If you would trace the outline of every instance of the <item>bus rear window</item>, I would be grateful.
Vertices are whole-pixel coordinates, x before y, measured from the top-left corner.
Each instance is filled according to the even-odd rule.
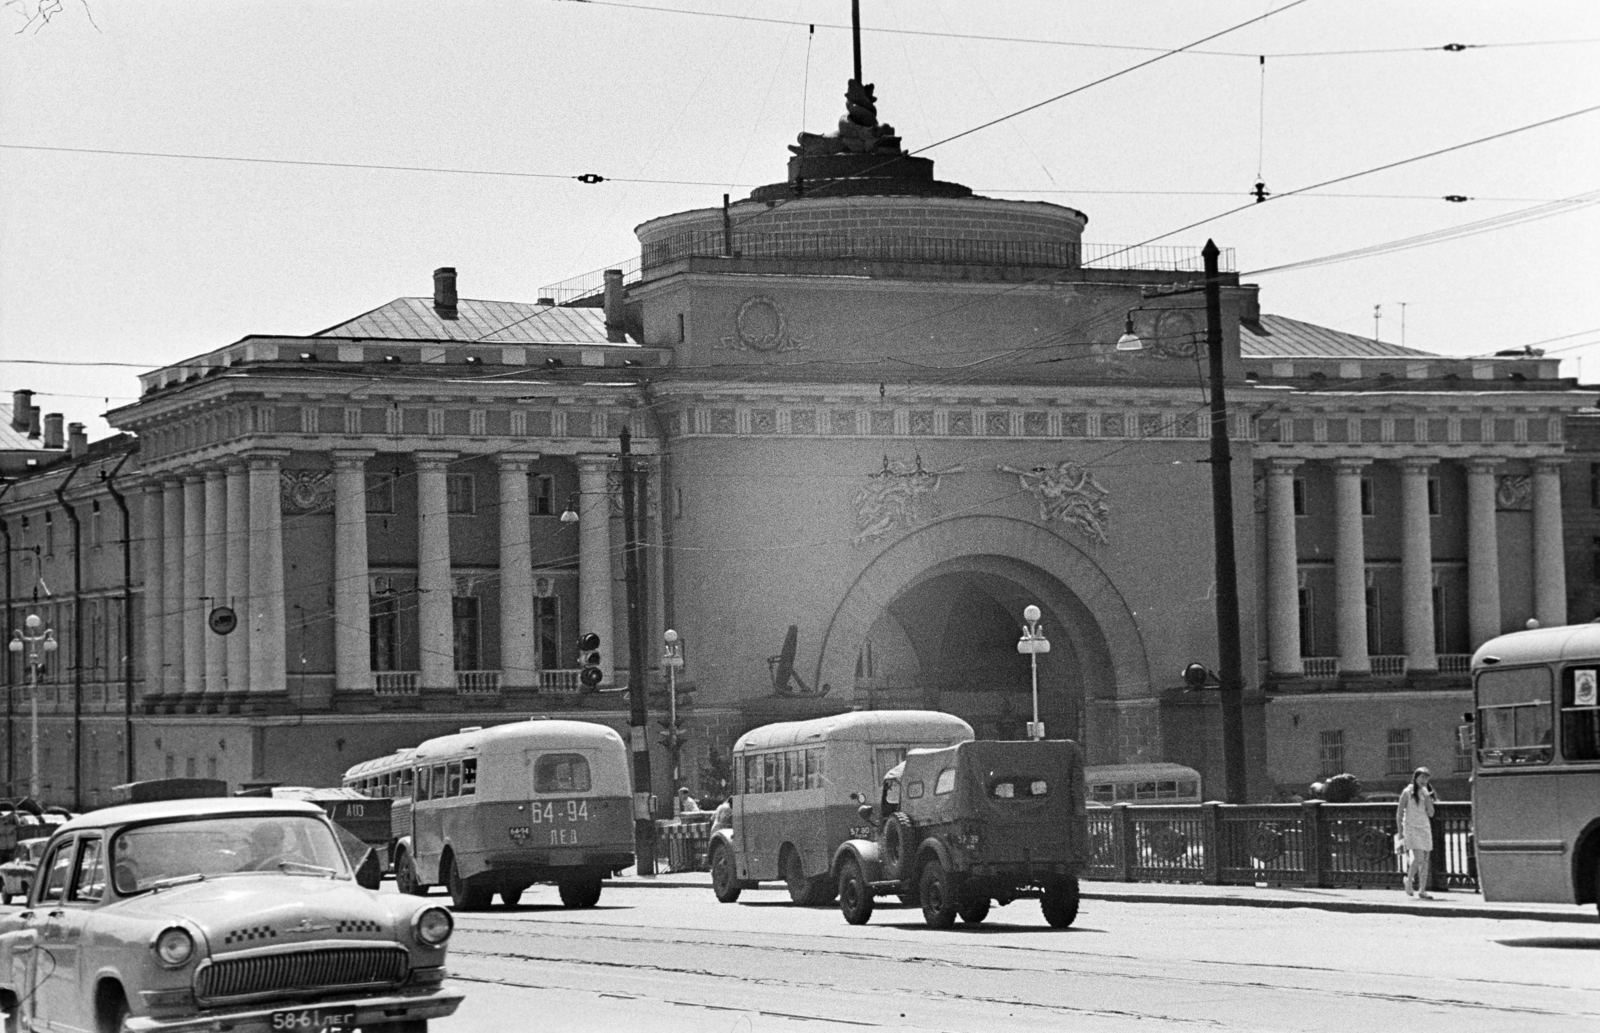
[[[1600,666],[1567,668],[1563,674],[1561,717],[1561,741],[1563,757],[1568,761],[1585,761],[1600,760]]]
[[[538,758],[535,765],[535,791],[539,793],[565,793],[588,792],[591,786],[590,772],[587,760],[579,754],[548,754]]]
[[[1544,667],[1486,671],[1479,674],[1476,685],[1479,713],[1479,763],[1486,767],[1547,763],[1553,754],[1551,715],[1552,692],[1550,674]]]

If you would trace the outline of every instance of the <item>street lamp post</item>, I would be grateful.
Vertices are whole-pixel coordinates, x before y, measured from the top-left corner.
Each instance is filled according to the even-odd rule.
[[[1038,675],[1038,655],[1050,653],[1050,644],[1040,627],[1041,610],[1035,605],[1029,604],[1023,612],[1025,622],[1017,647],[1018,652],[1030,655],[1032,682],[1032,718],[1028,726],[1029,739],[1038,740],[1045,738],[1044,728],[1039,716]]]
[[[668,679],[667,694],[669,713],[667,735],[667,741],[672,761],[671,782],[674,787],[680,784],[680,754],[682,742],[678,724],[675,676],[677,670],[683,667],[682,645],[675,629],[667,629],[664,633],[664,648],[660,664],[666,669]]]
[[[42,628],[43,621],[37,614],[29,614],[24,621],[26,630],[15,630],[9,645],[10,652],[20,654],[27,651],[27,662],[30,672],[30,782],[29,795],[37,801],[40,793],[38,704],[38,672],[44,661],[41,655],[53,652],[58,648],[53,629]]]

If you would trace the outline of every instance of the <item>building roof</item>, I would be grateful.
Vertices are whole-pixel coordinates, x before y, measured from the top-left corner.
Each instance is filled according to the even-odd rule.
[[[431,340],[513,344],[608,344],[603,310],[591,307],[564,307],[524,303],[459,299],[454,320],[445,318],[437,312],[431,298],[403,297],[312,336],[390,340]]]
[[[1247,358],[1399,358],[1438,359],[1438,355],[1331,329],[1280,315],[1262,314],[1257,322],[1243,321],[1240,329],[1241,354]]]
[[[18,431],[12,425],[13,405],[10,401],[0,402],[0,451],[24,451],[39,452],[43,451],[42,437],[29,437],[27,430]]]

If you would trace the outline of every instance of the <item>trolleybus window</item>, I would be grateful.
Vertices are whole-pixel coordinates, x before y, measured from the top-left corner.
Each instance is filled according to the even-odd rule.
[[[549,754],[540,757],[535,766],[535,791],[541,793],[563,793],[586,792],[590,790],[590,772],[587,760],[580,754]]]
[[[1479,733],[1479,763],[1485,767],[1550,762],[1553,750],[1551,735],[1551,680],[1549,671],[1543,667],[1484,671],[1478,675]]]
[[[1563,674],[1562,708],[1562,754],[1567,761],[1600,760],[1600,667],[1586,667],[1568,668]]]

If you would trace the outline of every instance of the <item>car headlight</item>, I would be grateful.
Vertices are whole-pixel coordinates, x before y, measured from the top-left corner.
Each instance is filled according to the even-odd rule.
[[[194,939],[184,928],[173,927],[165,930],[159,935],[154,944],[155,953],[163,965],[175,968],[186,964],[192,956],[194,949]]]
[[[417,913],[413,920],[413,931],[418,941],[428,946],[436,947],[442,945],[449,937],[453,930],[453,919],[449,911],[439,907],[428,907]]]

